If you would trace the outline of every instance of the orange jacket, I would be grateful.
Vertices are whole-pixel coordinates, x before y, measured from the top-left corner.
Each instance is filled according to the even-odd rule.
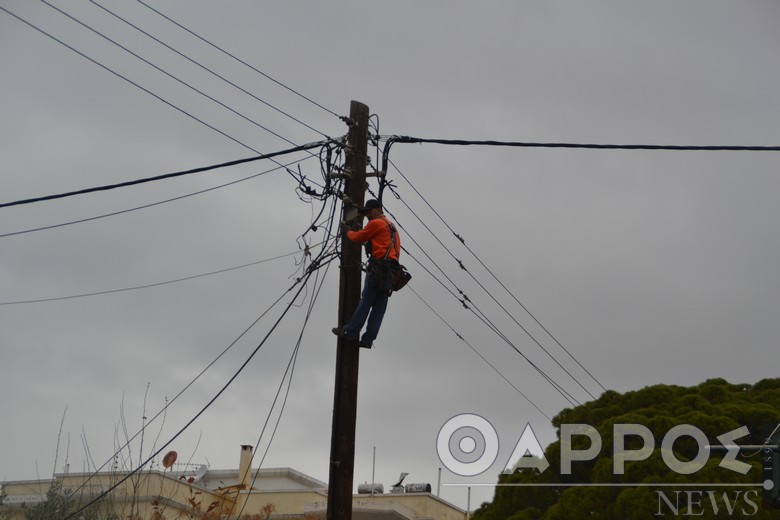
[[[390,222],[384,215],[369,221],[360,231],[348,231],[347,236],[351,241],[359,243],[364,243],[370,240],[371,244],[371,255],[376,259],[383,259],[389,248],[388,259],[398,260],[400,255],[401,247],[399,234],[396,229],[394,238],[395,242],[395,248],[391,248],[391,239]]]

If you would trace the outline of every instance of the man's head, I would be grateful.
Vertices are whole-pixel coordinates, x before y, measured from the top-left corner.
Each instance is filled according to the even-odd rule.
[[[382,206],[379,201],[374,199],[370,199],[364,204],[363,214],[367,216],[369,220],[374,219],[382,215]]]

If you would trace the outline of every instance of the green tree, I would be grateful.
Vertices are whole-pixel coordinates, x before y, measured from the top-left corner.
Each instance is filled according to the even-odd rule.
[[[6,520],[10,519],[12,512],[5,510],[4,506],[6,498],[5,492],[0,488],[0,520]]]
[[[561,487],[523,486],[497,486],[492,502],[486,502],[474,513],[475,520],[552,520],[563,519],[614,520],[658,518],[695,517],[703,519],[748,518],[759,520],[780,519],[780,511],[762,508],[760,487],[676,486],[676,484],[754,484],[762,480],[760,454],[741,454],[739,460],[752,466],[746,475],[720,467],[722,455],[713,453],[702,469],[690,475],[683,475],[671,470],[662,457],[661,442],[673,426],[689,424],[701,430],[714,445],[718,436],[745,425],[751,434],[737,440],[739,444],[763,445],[765,436],[780,423],[780,378],[763,380],[753,385],[729,383],[722,379],[711,379],[693,387],[656,385],[623,394],[608,390],[596,400],[577,407],[562,410],[552,421],[559,433],[559,440],[546,447],[545,456],[551,466],[542,473],[527,469],[499,477],[499,483],[532,484],[550,484],[561,483]],[[571,475],[560,475],[561,446],[560,429],[562,424],[589,424],[598,431],[602,440],[602,450],[594,460],[573,463]],[[615,475],[613,469],[613,427],[617,424],[642,424],[650,430],[655,440],[652,453],[646,460],[626,462],[624,475]],[[699,451],[698,442],[683,436],[673,444],[674,457],[683,462],[692,460]],[[643,443],[639,437],[627,436],[626,449],[638,449]],[[586,449],[589,441],[581,435],[572,439],[574,449]],[[600,486],[566,486],[572,484],[604,484]],[[646,484],[641,486],[613,484]]]

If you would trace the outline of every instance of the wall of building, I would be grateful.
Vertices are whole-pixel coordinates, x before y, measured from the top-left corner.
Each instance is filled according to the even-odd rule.
[[[228,513],[234,505],[233,499],[214,492],[191,485],[185,481],[157,472],[142,472],[123,482],[98,504],[94,506],[115,512],[123,517],[127,517],[131,511],[143,518],[152,518],[155,511],[163,513],[167,516],[174,517],[181,513],[196,510],[206,511],[210,508]],[[77,503],[81,505],[88,503],[125,477],[127,474],[113,473],[102,473],[97,475],[85,474],[56,475],[56,481],[62,485],[63,491],[74,493]],[[22,482],[8,482],[3,484],[3,491],[6,495],[6,508],[13,513],[12,520],[23,520],[25,507],[33,507],[44,501],[53,481],[24,481]]]
[[[285,468],[262,473],[256,484],[260,489],[239,492],[235,485],[228,490],[205,489],[206,479],[193,485],[169,472],[141,472],[122,483],[98,506],[127,518],[131,511],[140,519],[151,520],[158,512],[168,518],[188,518],[186,514],[195,511],[215,513],[212,518],[228,518],[239,513],[244,502],[243,514],[248,515],[260,514],[269,504],[273,506],[273,518],[304,519],[309,512],[321,517],[327,509],[327,493],[320,488],[325,484]],[[465,520],[466,512],[429,493],[403,493],[401,494],[355,495],[353,499],[354,517],[359,520],[418,519],[451,520]],[[52,481],[5,482],[3,489],[7,496],[8,510],[13,513],[12,520],[24,520],[23,504],[33,506],[43,501]],[[82,474],[57,475],[56,480],[62,484],[64,490],[78,491],[81,503],[85,504],[108,489],[127,474],[103,473],[98,475]],[[224,474],[237,476],[238,472],[234,470]],[[214,471],[213,477],[223,473]],[[273,490],[272,485],[283,489]]]

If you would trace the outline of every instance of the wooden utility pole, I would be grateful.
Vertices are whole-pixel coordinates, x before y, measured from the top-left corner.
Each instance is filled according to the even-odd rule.
[[[351,520],[357,402],[359,352],[358,341],[339,337],[337,343],[334,402],[332,428],[327,515],[327,520]],[[344,201],[342,219],[348,221],[357,217],[358,209],[363,206],[365,196],[369,108],[358,101],[351,101],[350,122],[346,160],[347,177],[344,191],[349,200]],[[361,291],[361,246],[348,240],[343,240],[341,254],[340,293],[338,311],[338,326],[343,326],[348,322],[359,302]]]

